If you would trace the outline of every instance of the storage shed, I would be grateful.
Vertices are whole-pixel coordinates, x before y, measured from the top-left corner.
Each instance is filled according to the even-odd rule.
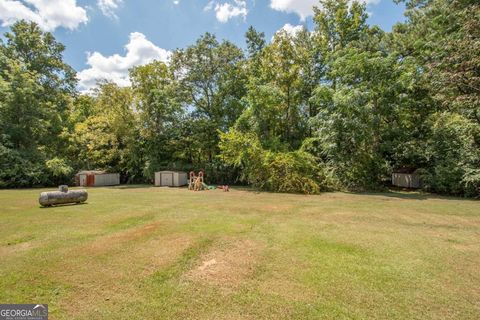
[[[159,186],[178,187],[184,186],[188,184],[188,177],[186,172],[174,171],[161,171],[155,173],[155,186]]]
[[[116,173],[107,173],[103,171],[81,171],[76,174],[75,178],[77,186],[89,187],[98,186],[112,186],[120,184],[120,174]]]
[[[420,175],[413,170],[405,169],[399,169],[401,170],[397,170],[392,173],[392,185],[395,186],[405,188],[417,189],[422,187],[421,182]]]

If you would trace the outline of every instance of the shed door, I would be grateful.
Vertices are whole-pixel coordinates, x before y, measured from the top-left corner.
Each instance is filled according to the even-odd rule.
[[[89,174],[87,177],[87,186],[95,186],[95,175],[93,174]]]
[[[173,186],[173,173],[162,173],[161,176],[161,185],[164,186],[169,186],[169,187]]]
[[[85,187],[86,185],[87,187],[87,175],[83,174],[81,175],[79,175],[79,186]]]

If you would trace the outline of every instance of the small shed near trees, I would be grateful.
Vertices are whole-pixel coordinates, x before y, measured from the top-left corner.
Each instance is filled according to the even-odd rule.
[[[104,171],[81,171],[76,174],[75,179],[76,185],[85,187],[104,186],[112,186],[120,184],[120,174],[116,173],[107,173]]]
[[[166,186],[171,187],[179,187],[184,186],[188,184],[188,176],[186,172],[176,171],[161,171],[155,173],[155,186],[164,187]]]
[[[395,170],[392,174],[392,185],[395,186],[405,188],[418,189],[422,187],[422,185],[420,176],[415,169],[404,168]]]

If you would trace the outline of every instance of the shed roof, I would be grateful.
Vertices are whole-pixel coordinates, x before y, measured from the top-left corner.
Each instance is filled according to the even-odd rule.
[[[80,171],[76,174],[78,175],[83,174],[92,174],[96,175],[107,174],[107,172],[106,171],[96,170],[82,170],[84,171]]]
[[[158,171],[155,173],[175,173],[186,174],[186,172],[182,171],[166,170],[162,171]]]
[[[393,170],[393,173],[409,174],[413,174],[416,173],[417,169],[412,167],[400,167]]]

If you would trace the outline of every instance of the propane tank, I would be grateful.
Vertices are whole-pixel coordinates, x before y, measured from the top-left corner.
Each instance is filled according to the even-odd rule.
[[[88,198],[88,192],[85,190],[75,190],[69,191],[67,185],[60,185],[58,191],[42,192],[39,198],[39,202],[41,206],[46,207],[56,205],[64,204],[77,203],[76,204],[85,202]]]

